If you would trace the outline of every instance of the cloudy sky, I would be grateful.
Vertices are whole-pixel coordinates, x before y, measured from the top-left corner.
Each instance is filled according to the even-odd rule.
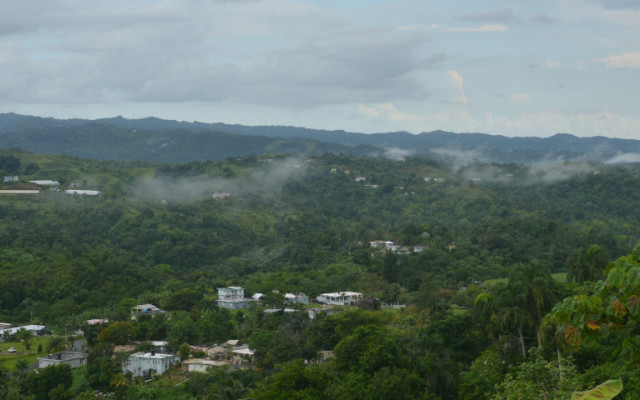
[[[599,135],[640,139],[640,0],[417,0],[411,1],[337,0],[2,0],[0,7],[0,111],[63,118],[97,118],[121,115],[130,118],[153,116],[177,120],[265,125],[289,125],[370,133],[405,130],[414,133],[439,129],[457,132],[480,132],[513,136],[550,136],[561,131],[583,137]]]

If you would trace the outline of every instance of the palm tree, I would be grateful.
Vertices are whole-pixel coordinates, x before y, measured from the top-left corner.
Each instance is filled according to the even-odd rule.
[[[538,334],[540,322],[545,314],[549,311],[556,301],[555,291],[557,286],[547,269],[541,267],[520,265],[512,269],[507,285],[491,287],[489,292],[480,294],[474,301],[474,313],[477,318],[487,323],[495,340],[506,334],[516,335],[519,343],[521,356],[526,357],[525,332],[529,332],[533,329],[540,345],[540,339]]]
[[[529,313],[539,346],[541,345],[539,334],[539,329],[542,319],[551,309],[557,300],[556,292],[558,285],[546,268],[532,265],[522,265],[515,268],[511,274],[507,285],[516,305]]]
[[[521,348],[522,358],[526,357],[526,348],[524,338],[523,329],[527,328],[531,328],[534,323],[533,319],[529,311],[516,305],[513,305],[508,307],[504,307],[498,312],[497,319],[500,327],[502,331],[511,331],[516,330],[518,334],[519,342]]]
[[[549,317],[544,317],[541,323],[538,337],[543,346],[551,346],[555,347],[558,363],[559,380],[563,380],[562,361],[562,357],[561,348],[567,343],[563,335],[558,333],[557,327],[553,320]]]
[[[567,278],[568,282],[575,281],[579,283],[587,281],[593,281],[604,278],[604,272],[605,268],[609,262],[609,256],[603,248],[597,245],[592,245],[588,248],[579,250],[569,256],[566,263],[567,271]]]

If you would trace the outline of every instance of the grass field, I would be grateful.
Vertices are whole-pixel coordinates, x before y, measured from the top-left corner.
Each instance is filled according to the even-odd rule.
[[[484,284],[487,286],[496,285],[494,284],[502,283],[506,284],[508,282],[508,278],[494,278],[496,279],[492,279],[484,281]],[[559,272],[561,273],[556,273],[552,274],[553,279],[560,283],[564,284],[567,281],[566,272]]]
[[[16,366],[19,360],[24,360],[29,364],[36,362],[38,357],[47,354],[45,350],[48,342],[48,338],[33,338],[31,341],[30,350],[27,350],[23,342],[0,342],[0,367],[12,372],[16,370]],[[16,347],[17,353],[8,353],[7,350],[12,347]],[[43,350],[40,352],[37,351],[40,345]]]

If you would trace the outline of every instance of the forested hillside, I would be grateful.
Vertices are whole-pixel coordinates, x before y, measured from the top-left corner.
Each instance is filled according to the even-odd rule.
[[[389,158],[420,156],[450,162],[454,161],[465,164],[481,162],[520,163],[533,165],[551,160],[581,161],[590,160],[603,163],[625,163],[639,161],[640,144],[638,140],[597,137],[578,137],[568,134],[556,134],[550,137],[509,137],[479,133],[455,133],[443,131],[424,132],[416,135],[405,132],[394,132],[367,134],[341,131],[330,131],[287,126],[251,126],[165,120],[157,118],[129,119],[118,117],[93,120],[73,119],[66,120],[0,113],[0,148],[20,148],[39,153],[71,155],[106,160],[150,160],[166,162],[179,162],[220,160],[231,157],[268,153],[279,154],[293,153],[316,156],[326,153]]]
[[[93,332],[90,341],[93,346],[82,383],[61,388],[69,397],[112,391],[118,398],[217,398],[214,394],[238,388],[237,398],[512,399],[517,391],[539,394],[536,382],[545,375],[550,399],[621,376],[620,364],[606,364],[624,340],[636,340],[633,329],[611,319],[583,329],[573,321],[575,332],[567,329],[573,310],[544,319],[558,300],[573,295],[601,295],[603,288],[588,283],[604,278],[607,263],[630,253],[629,264],[638,264],[634,247],[640,236],[640,169],[637,165],[613,166],[591,163],[563,163],[532,167],[514,164],[479,164],[460,166],[418,157],[395,160],[327,154],[320,156],[264,155],[175,164],[135,161],[110,162],[7,150],[0,154],[1,176],[19,176],[19,182],[2,182],[2,190],[35,188],[29,180],[57,180],[59,190],[44,188],[36,195],[0,194],[0,322],[45,324],[58,333],[79,328],[90,318],[108,318],[111,324],[103,330],[131,329],[124,338]],[[211,344],[234,338],[243,340],[257,350],[253,369],[197,375],[174,389],[126,381],[111,357],[112,346],[135,340],[168,340],[176,351],[180,344]],[[235,314],[215,306],[216,287],[242,285],[247,293],[304,292],[312,298],[322,293],[349,290],[362,292],[366,300],[355,309],[310,320],[305,313],[281,313],[267,318],[258,306]],[[29,373],[10,375],[17,369],[3,365],[3,393],[29,393]],[[151,303],[171,312],[171,317],[128,322],[130,306]],[[383,251],[369,246],[375,240],[392,241],[404,247],[403,251]],[[625,375],[625,396],[639,395],[640,380]],[[308,366],[303,360],[316,360],[318,350],[332,350],[336,359]],[[100,190],[100,197],[65,194],[67,188]],[[584,338],[582,346],[572,346],[554,332],[573,332],[571,339]],[[402,310],[378,310],[383,302],[408,305]],[[559,359],[564,369],[558,377],[550,363]],[[595,307],[585,322],[598,320]],[[602,330],[605,339],[585,334]],[[96,373],[111,365],[107,378]],[[633,297],[625,309],[636,310]],[[633,362],[635,353],[621,353]]]

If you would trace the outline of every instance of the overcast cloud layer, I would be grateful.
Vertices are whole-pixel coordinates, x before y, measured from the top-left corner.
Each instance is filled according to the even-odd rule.
[[[632,0],[467,0],[463,1],[207,0],[2,0],[0,12],[0,111],[66,118],[96,118],[120,115],[130,118],[151,116],[192,121],[301,126],[362,132],[407,131],[415,133],[440,129],[459,132],[481,132],[511,136],[549,136],[562,131],[584,137],[597,135],[640,139],[640,2]]]

